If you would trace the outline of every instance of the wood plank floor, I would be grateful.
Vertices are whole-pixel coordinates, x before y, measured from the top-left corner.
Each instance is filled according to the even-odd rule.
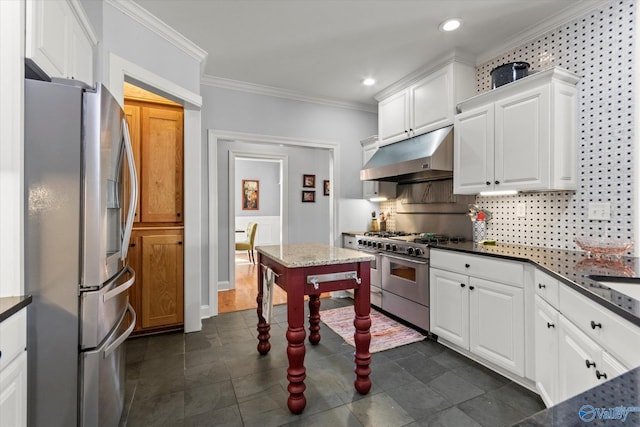
[[[235,289],[218,292],[218,310],[219,314],[256,308],[257,288],[257,275],[259,270],[258,266],[250,262],[246,252],[235,252]],[[287,296],[285,292],[276,285],[273,300],[273,305],[286,304]],[[322,293],[321,298],[329,297],[331,293]]]

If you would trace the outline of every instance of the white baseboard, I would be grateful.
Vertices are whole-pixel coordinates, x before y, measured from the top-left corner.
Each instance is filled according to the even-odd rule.
[[[229,281],[219,281],[218,284],[218,292],[223,291],[229,290],[231,289]]]

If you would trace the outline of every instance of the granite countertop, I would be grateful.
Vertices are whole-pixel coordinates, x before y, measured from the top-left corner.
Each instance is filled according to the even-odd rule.
[[[431,245],[432,248],[445,249],[467,253],[499,257],[499,258],[530,262],[573,289],[640,327],[640,300],[617,291],[604,285],[590,277],[624,278],[630,281],[640,281],[640,258],[632,257],[623,257],[618,260],[589,258],[585,252],[506,244],[486,245],[481,245],[470,242]]]
[[[255,247],[258,252],[270,258],[275,260],[282,265],[288,268],[341,264],[356,262],[370,261],[374,260],[374,256],[356,250],[321,244],[295,244],[291,245],[283,245],[261,246]]]
[[[15,297],[0,297],[0,322],[2,322],[28,305],[32,302],[32,296],[17,296]]]

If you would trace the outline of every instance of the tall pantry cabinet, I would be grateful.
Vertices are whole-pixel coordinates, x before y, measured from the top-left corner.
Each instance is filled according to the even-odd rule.
[[[184,234],[183,211],[183,110],[182,106],[130,85],[125,85],[125,113],[129,126],[139,183],[139,193],[134,226],[127,261],[136,273],[136,280],[128,295],[138,317],[134,333],[139,335],[183,328],[184,311],[184,288],[183,271],[184,259],[183,238]]]

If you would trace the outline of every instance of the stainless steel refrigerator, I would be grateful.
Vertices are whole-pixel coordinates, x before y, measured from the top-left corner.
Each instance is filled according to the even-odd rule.
[[[133,154],[123,110],[107,90],[100,85],[94,90],[72,80],[49,82],[26,79],[24,92],[25,152],[24,162],[25,202],[25,289],[34,299],[28,310],[28,425],[33,426],[117,426],[123,410],[125,390],[125,361],[123,343],[135,327],[135,314],[128,301],[127,290],[135,281],[135,274],[125,263],[137,197],[137,186]]]

